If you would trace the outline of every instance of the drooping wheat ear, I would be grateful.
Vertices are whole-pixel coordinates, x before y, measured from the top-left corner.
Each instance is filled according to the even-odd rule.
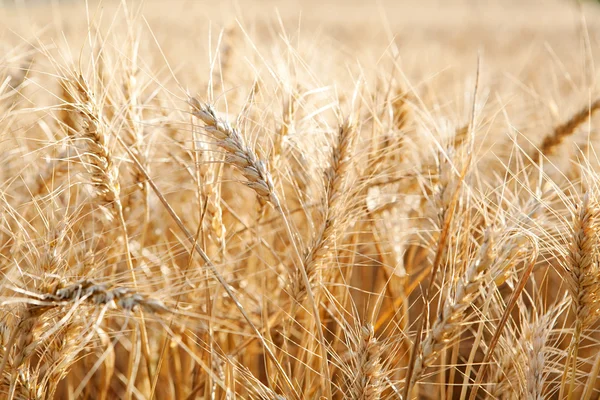
[[[136,308],[140,308],[148,312],[157,314],[170,311],[161,301],[136,292],[130,288],[122,287],[110,288],[104,284],[97,284],[89,280],[84,280],[59,289],[52,294],[46,295],[47,299],[59,302],[74,302],[83,299],[92,304],[97,305],[112,305],[120,309],[127,311],[131,311]]]
[[[94,305],[105,305],[127,311],[131,311],[137,308],[155,314],[167,312],[167,308],[161,301],[139,294],[128,288],[117,288],[107,289],[105,285],[96,285],[88,281],[83,281],[65,288],[50,290],[35,297],[34,301],[44,300],[42,305],[25,304],[25,311],[13,331],[9,342],[14,354],[10,364],[11,378],[11,387],[15,387],[18,377],[17,373],[21,365],[24,365],[41,342],[51,339],[41,353],[44,357],[36,363],[36,378],[46,370],[49,375],[43,379],[46,381],[54,376],[62,379],[80,351],[86,348],[93,335],[93,331],[84,337],[78,335],[70,340],[70,349],[64,348],[58,354],[53,354],[53,347],[57,339],[71,323],[67,321],[67,327],[61,325],[53,326],[49,329],[51,333],[39,336],[40,329],[34,331],[35,327],[46,323],[47,329],[51,320],[46,318],[46,311],[63,305],[70,309],[75,302],[86,301]],[[8,351],[4,356],[0,365],[0,376],[7,363],[9,355]],[[41,383],[46,387],[55,390],[52,386],[54,382]],[[56,329],[61,329],[57,334]],[[42,388],[37,384],[38,389]]]
[[[357,340],[356,347],[353,352],[352,370],[353,376],[349,377],[347,397],[351,399],[360,400],[373,400],[380,399],[384,388],[383,379],[381,353],[381,345],[375,337],[374,326],[369,323],[361,327],[360,332],[360,336]]]
[[[276,209],[280,209],[280,202],[275,192],[272,178],[263,161],[258,158],[256,154],[250,147],[246,145],[241,133],[227,122],[217,116],[216,112],[211,105],[207,104],[202,105],[197,99],[190,97],[189,103],[192,108],[192,114],[201,120],[205,123],[204,130],[216,140],[216,145],[226,152],[225,161],[238,169],[246,179],[245,185],[252,189],[262,198],[272,203]]]
[[[579,126],[589,119],[600,107],[600,99],[597,99],[590,104],[582,109],[565,122],[555,127],[552,133],[545,137],[539,148],[534,150],[535,151],[531,158],[535,164],[539,163],[542,155],[547,157],[553,154],[558,146],[569,136],[573,134]]]

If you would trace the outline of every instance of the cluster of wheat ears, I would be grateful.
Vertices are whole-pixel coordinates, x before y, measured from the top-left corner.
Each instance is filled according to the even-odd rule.
[[[464,58],[457,74],[444,64],[410,65],[398,44],[406,39],[392,35],[375,57],[327,37],[327,30],[304,36],[280,17],[261,25],[243,19],[220,26],[201,23],[166,27],[174,37],[161,42],[161,24],[144,18],[143,10],[122,1],[108,19],[90,5],[80,16],[82,23],[56,22],[27,35],[2,33],[0,60],[0,399],[469,399],[593,399],[599,396],[600,346],[600,166],[595,150],[600,141],[594,114],[600,107],[593,60],[597,59],[595,28],[587,25],[584,11],[575,11],[572,34],[550,35],[533,50],[523,41],[511,42],[507,54],[476,52]],[[180,46],[201,41],[205,48],[186,56]]]

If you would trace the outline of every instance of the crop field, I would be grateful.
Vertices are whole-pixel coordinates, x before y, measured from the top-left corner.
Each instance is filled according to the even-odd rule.
[[[0,1],[0,399],[291,399],[461,399],[599,399],[600,393],[600,118],[600,3],[559,0],[290,1],[284,0],[194,1],[190,0],[14,1]]]

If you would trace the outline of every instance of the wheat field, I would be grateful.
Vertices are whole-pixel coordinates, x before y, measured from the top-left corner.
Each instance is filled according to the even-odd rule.
[[[0,1],[0,399],[599,399],[600,393],[600,206],[599,118],[600,5],[594,2],[547,0],[302,1],[246,0],[235,2],[176,1],[22,1]]]

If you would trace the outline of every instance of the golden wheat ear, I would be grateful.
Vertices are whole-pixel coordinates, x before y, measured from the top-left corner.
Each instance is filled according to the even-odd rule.
[[[211,105],[207,104],[202,105],[197,99],[192,97],[188,100],[192,110],[192,114],[204,122],[206,132],[216,140],[216,145],[226,152],[225,161],[238,169],[246,179],[245,185],[254,190],[258,195],[272,203],[274,207],[278,209],[281,207],[273,185],[273,180],[269,171],[267,170],[265,162],[259,159],[254,151],[246,145],[244,140],[239,131],[231,126],[228,122],[218,117],[215,110]]]

